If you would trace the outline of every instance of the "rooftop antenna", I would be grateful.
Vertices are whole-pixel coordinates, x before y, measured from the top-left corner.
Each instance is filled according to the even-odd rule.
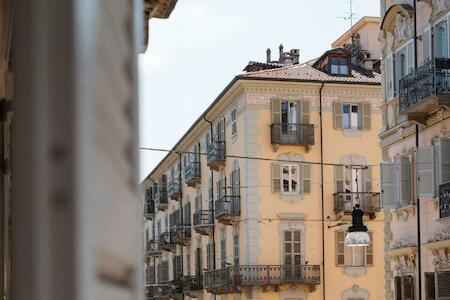
[[[349,6],[350,8],[349,15],[343,17],[339,17],[346,21],[350,20],[350,28],[354,27],[353,26],[353,19],[356,18],[357,15],[353,12],[353,0],[349,0]]]

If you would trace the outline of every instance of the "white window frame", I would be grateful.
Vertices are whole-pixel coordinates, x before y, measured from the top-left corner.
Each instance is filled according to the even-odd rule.
[[[232,109],[230,113],[231,125],[231,132],[232,136],[236,136],[237,134],[237,109],[236,107]]]
[[[362,114],[362,109],[360,104],[352,103],[343,103],[342,106],[342,126],[343,130],[362,130],[361,118]],[[344,107],[348,105],[349,107],[349,111],[348,115],[349,119],[349,127],[345,127],[344,125],[345,125],[344,121],[346,113],[344,111]],[[358,112],[357,113],[356,125],[355,127],[352,123],[352,109],[353,107],[357,107]]]
[[[301,188],[300,184],[302,184],[300,173],[300,165],[298,164],[283,164],[285,163],[281,164],[280,172],[281,172],[280,176],[281,180],[281,193],[284,194],[300,194],[300,188]],[[286,192],[284,189],[284,182],[283,171],[284,167],[288,167],[289,171],[289,191]],[[294,178],[292,176],[292,169],[295,168],[297,177],[296,175],[297,190],[293,191],[292,187],[292,183]]]
[[[331,55],[330,60],[330,74],[335,75],[349,75],[350,71],[348,64],[348,57],[338,57]],[[337,64],[333,64],[332,61],[333,59],[337,59],[338,63]],[[342,60],[345,60],[345,64],[341,64],[338,62]],[[337,72],[333,72],[333,67],[334,65],[337,69]],[[345,70],[346,72],[343,71]]]

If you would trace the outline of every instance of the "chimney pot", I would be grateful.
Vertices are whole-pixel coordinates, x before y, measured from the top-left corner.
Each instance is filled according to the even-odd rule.
[[[266,62],[269,63],[271,62],[271,52],[270,48],[267,48],[266,53]]]
[[[280,44],[279,49],[279,62],[282,63],[283,63],[284,59],[283,58],[283,48],[284,48],[282,44]]]

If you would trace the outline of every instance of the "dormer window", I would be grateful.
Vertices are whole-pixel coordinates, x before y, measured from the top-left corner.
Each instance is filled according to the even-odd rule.
[[[331,56],[330,59],[330,73],[334,75],[349,75],[349,63],[348,56]]]

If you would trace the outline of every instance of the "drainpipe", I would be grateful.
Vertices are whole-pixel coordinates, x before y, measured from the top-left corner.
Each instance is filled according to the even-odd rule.
[[[183,220],[184,215],[183,214],[183,199],[181,189],[182,191],[181,184],[181,161],[182,163],[181,153],[178,153],[180,162],[179,174],[179,185],[181,197],[180,200],[180,205],[181,223],[180,230],[182,230],[182,231],[183,236],[185,232],[185,228]],[[183,245],[179,245],[181,246],[181,262],[182,272],[181,276],[183,279],[184,273],[184,247]],[[184,300],[184,293],[182,290],[182,299]]]
[[[417,167],[416,170],[416,195],[417,217],[417,232],[418,254],[417,252],[418,258],[418,262],[417,266],[418,270],[418,274],[419,300],[423,299],[422,298],[422,275],[421,244],[421,231],[420,226],[421,222],[420,217],[420,202],[419,191],[418,187],[419,179],[417,172]],[[417,0],[413,0],[413,19],[414,49],[414,64],[416,70],[417,68]],[[416,156],[417,160],[417,156],[419,144],[419,126],[417,122],[415,125],[415,136]]]
[[[319,92],[319,107],[320,129],[320,151],[321,173],[321,206],[322,212],[321,210],[322,230],[322,257],[323,273],[322,277],[323,285],[323,299],[326,299],[326,292],[325,269],[325,212],[324,189],[324,168],[323,164],[324,160],[323,147],[323,127],[322,104],[322,91],[325,85],[326,84],[322,83]]]
[[[212,204],[213,226],[212,230],[213,246],[213,268],[215,271],[216,267],[216,253],[215,234],[215,216],[214,197],[214,173],[212,169],[211,171],[211,179],[212,183],[211,190],[211,195],[213,203]],[[206,118],[204,115],[203,119],[210,124],[210,139],[212,143],[213,141],[213,123]],[[215,296],[214,294],[214,298],[215,300]]]

